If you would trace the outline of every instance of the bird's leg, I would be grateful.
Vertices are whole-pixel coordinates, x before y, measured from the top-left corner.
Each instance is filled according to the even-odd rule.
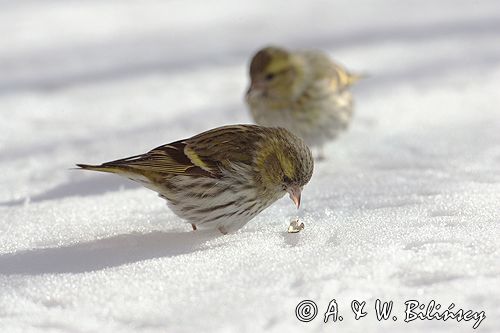
[[[316,151],[316,155],[315,159],[318,161],[323,161],[327,158],[326,157],[324,153],[324,149],[323,146],[319,146]]]
[[[223,235],[227,235],[228,233],[226,229],[222,226],[218,227],[218,229]]]
[[[195,224],[191,224],[193,231],[196,231],[197,229],[196,225]]]

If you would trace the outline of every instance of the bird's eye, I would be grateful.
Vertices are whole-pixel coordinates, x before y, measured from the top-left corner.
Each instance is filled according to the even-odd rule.
[[[291,183],[291,180],[288,176],[284,175],[283,178],[283,183],[287,183],[285,184]]]
[[[275,75],[276,74],[270,73],[265,76],[265,80],[270,81],[273,79],[274,79]]]

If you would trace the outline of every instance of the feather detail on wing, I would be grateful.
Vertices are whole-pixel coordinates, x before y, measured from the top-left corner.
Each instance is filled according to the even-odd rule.
[[[234,125],[221,127],[208,131],[187,139],[160,146],[144,154],[104,163],[100,165],[92,165],[76,164],[82,169],[123,174],[133,173],[142,175],[150,179],[154,179],[177,175],[194,175],[216,178],[220,178],[223,174],[222,169],[226,169],[235,161],[245,164],[251,164],[253,157],[253,150],[257,141],[262,137],[263,131],[256,126],[250,125]]]
[[[205,162],[183,141],[179,141],[155,148],[144,154],[108,162],[102,164],[97,166],[83,165],[77,165],[83,168],[98,171],[117,173],[138,173],[150,178],[154,178],[171,175],[196,175],[216,178],[220,176],[220,171],[214,163],[209,163]]]
[[[365,74],[355,74],[348,71],[345,67],[334,61],[325,53],[316,51],[304,51],[302,54],[309,63],[310,68],[312,68],[312,75],[315,80],[326,80],[330,83],[330,88],[336,91],[341,91],[351,86],[360,80],[367,77]]]
[[[102,164],[111,166],[119,164],[134,169],[141,170],[147,173],[151,172],[157,174],[184,175],[200,175],[212,177],[217,177],[220,171],[214,163],[204,162],[188,144],[184,141],[179,141],[158,147],[145,154],[121,160],[109,162]]]

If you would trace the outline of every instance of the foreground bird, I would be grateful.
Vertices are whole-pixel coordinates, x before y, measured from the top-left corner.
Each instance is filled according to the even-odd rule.
[[[300,202],[302,187],[309,182],[313,171],[313,159],[310,151],[303,141],[284,128],[269,128],[253,125],[233,125],[213,129],[187,139],[178,141],[158,147],[144,154],[96,165],[76,164],[82,169],[114,173],[127,177],[157,192],[165,199],[174,213],[191,224],[195,231],[197,227],[218,229],[223,234],[234,231],[242,227],[250,220],[288,192],[298,209]]]
[[[255,54],[252,58],[249,71],[251,83],[246,96],[246,100],[255,122],[263,126],[280,126],[288,129],[302,138],[310,147],[317,147],[322,155],[322,147],[327,141],[335,139],[339,133],[347,128],[351,120],[353,112],[353,102],[351,92],[347,89],[362,77],[352,74],[342,67],[334,62],[324,53],[317,51],[303,51],[291,52],[282,48],[274,47],[266,47]]]

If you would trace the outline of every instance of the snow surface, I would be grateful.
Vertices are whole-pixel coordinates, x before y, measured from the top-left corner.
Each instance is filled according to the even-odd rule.
[[[369,332],[404,331],[471,332],[473,322],[429,321],[403,322],[405,300],[419,299],[487,313],[477,332],[500,332],[500,42],[500,3],[494,0],[394,1],[217,1],[83,1],[0,1],[0,296],[0,332],[197,332],[316,331]],[[222,124],[251,122],[241,99],[247,83],[246,67],[250,54],[268,43],[324,49],[349,68],[371,74],[355,88],[357,106],[355,123],[347,134],[327,148],[328,161],[316,165],[315,174],[303,194],[301,217],[306,229],[298,234],[286,234],[289,218],[297,214],[288,198],[279,201],[235,234],[223,236],[208,232],[191,232],[154,193],[117,177],[69,170],[76,162],[96,163],[140,153],[154,147]],[[319,306],[318,318],[308,323],[298,322],[294,313],[298,301],[313,299]],[[372,307],[376,299],[393,300],[398,321],[377,322]],[[331,298],[338,301],[343,322],[323,324],[323,314]],[[368,316],[356,322],[349,308],[351,300],[367,301]]]

